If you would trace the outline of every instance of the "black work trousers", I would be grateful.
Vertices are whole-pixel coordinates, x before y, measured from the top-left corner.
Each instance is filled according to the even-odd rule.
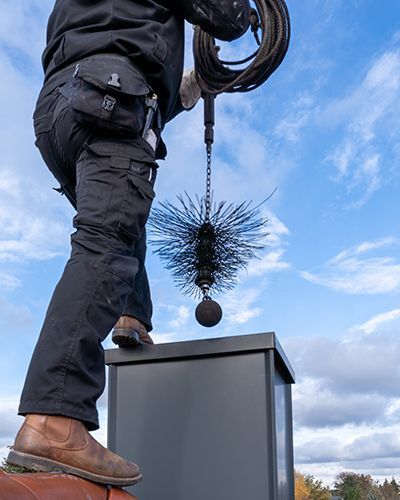
[[[101,344],[122,314],[133,316],[143,322],[149,332],[152,328],[151,321],[152,307],[148,282],[144,263],[146,250],[145,226],[154,196],[154,185],[157,169],[154,152],[150,145],[139,136],[131,139],[112,138],[94,133],[74,120],[65,99],[57,89],[47,93],[45,88],[40,95],[34,117],[37,145],[47,166],[59,181],[77,210],[74,222],[75,231],[71,238],[72,251],[61,278],[54,291],[30,365],[21,398],[19,414],[33,413],[68,416],[83,421],[91,431],[98,428],[97,400],[104,390],[105,378],[104,352]]]

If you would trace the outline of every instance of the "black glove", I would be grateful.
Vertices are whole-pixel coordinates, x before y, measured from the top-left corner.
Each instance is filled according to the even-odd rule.
[[[183,14],[186,20],[193,24],[200,26],[201,29],[212,36],[221,40],[231,41],[239,37],[245,33],[249,26],[250,6],[248,0],[177,0],[178,8]]]

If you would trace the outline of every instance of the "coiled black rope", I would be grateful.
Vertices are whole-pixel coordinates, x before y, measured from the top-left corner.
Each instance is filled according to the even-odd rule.
[[[203,93],[215,95],[224,92],[247,92],[255,89],[265,82],[279,66],[283,60],[288,49],[290,38],[290,20],[288,10],[284,0],[253,0],[256,7],[251,9],[250,26],[259,47],[252,55],[240,61],[228,61],[220,60],[218,56],[220,49],[213,38],[196,26],[193,41],[193,49],[197,78]],[[249,65],[243,69],[235,69],[230,66],[244,65],[251,60]]]

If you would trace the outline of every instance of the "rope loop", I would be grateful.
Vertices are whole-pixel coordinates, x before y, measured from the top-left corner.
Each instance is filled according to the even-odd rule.
[[[220,47],[216,45],[215,39],[203,31],[199,27],[195,27],[193,43],[196,77],[203,92],[214,95],[226,92],[247,92],[255,89],[264,83],[280,65],[286,55],[289,45],[291,28],[289,15],[287,6],[284,0],[254,0],[255,8],[250,9],[250,26],[258,45],[257,51],[241,61],[225,61],[218,58]],[[245,69],[235,69],[231,67],[245,64],[251,62]]]

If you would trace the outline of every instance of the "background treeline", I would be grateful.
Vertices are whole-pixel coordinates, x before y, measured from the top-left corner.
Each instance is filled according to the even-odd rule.
[[[330,500],[334,497],[339,497],[345,500],[400,500],[400,483],[393,478],[390,480],[385,479],[383,483],[376,482],[370,475],[359,474],[351,472],[343,472],[337,475],[333,488],[329,488],[323,485],[322,481],[316,479],[311,475],[304,475],[296,471],[295,474],[295,500]]]

